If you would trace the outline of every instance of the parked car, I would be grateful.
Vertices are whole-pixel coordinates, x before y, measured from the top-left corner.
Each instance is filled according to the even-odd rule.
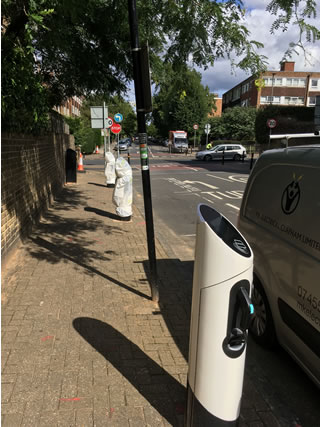
[[[299,364],[320,388],[320,229],[319,225],[320,211],[320,194],[319,190],[320,174],[320,145],[305,146],[265,151],[258,159],[249,177],[244,194],[239,216],[238,227],[251,246],[254,254],[254,271],[252,299],[255,308],[252,322],[249,329],[255,340],[263,346],[271,347],[278,342]]]
[[[246,148],[239,144],[220,144],[215,146],[208,150],[200,151],[196,153],[196,159],[199,160],[209,161],[214,160],[221,160],[223,156],[225,160],[235,160],[237,161],[241,160],[242,156],[246,157]]]
[[[162,143],[162,144],[164,147],[168,147],[169,141],[169,139],[164,139]]]
[[[127,148],[129,148],[131,144],[130,145],[130,141],[127,137],[126,139],[123,139],[119,141],[119,151],[125,151],[129,149]],[[118,145],[116,144],[114,148],[114,150],[118,150]]]

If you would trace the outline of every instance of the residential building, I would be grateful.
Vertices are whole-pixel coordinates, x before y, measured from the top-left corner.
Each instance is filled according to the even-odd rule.
[[[294,71],[295,63],[286,61],[281,63],[281,67],[279,71],[269,70],[263,73],[260,79],[252,76],[238,84],[224,94],[222,98],[222,111],[228,107],[243,106],[243,107],[250,106],[258,108],[267,105],[290,105],[315,106],[316,102],[316,96],[320,94],[320,72],[300,72]]]
[[[59,106],[54,108],[56,111],[65,116],[72,117],[79,117],[80,115],[80,109],[82,105],[82,99],[78,97],[74,96],[74,97],[67,99],[63,104]]]
[[[210,114],[209,112],[209,117],[221,117],[222,111],[222,99],[218,94],[214,94],[215,109],[213,108],[211,112]]]

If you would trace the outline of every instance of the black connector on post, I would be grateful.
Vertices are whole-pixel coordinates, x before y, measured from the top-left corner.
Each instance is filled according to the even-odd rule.
[[[222,156],[222,163],[224,166],[224,158],[225,152],[223,149]]]
[[[136,0],[128,0],[129,23],[130,29],[132,55],[137,117],[139,139],[140,151],[140,158],[142,177],[147,239],[149,261],[152,301],[159,302],[159,292],[157,280],[157,271],[155,245],[154,228],[152,206],[150,176],[148,154],[146,126],[145,113],[152,111],[151,95],[150,76],[148,61],[147,48],[140,48],[139,44],[138,23],[136,5]]]

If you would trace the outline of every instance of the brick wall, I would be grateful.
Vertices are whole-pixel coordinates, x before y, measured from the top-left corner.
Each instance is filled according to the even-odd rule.
[[[75,149],[73,135],[53,133],[47,135],[38,137],[8,134],[2,134],[1,183],[1,195],[2,199],[1,216],[1,248],[2,260],[8,255],[10,251],[31,228],[62,188],[65,182],[65,154],[68,147]]]

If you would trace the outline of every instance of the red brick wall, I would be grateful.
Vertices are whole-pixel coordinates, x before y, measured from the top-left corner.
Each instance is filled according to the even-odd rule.
[[[1,222],[1,251],[3,260],[9,252],[31,228],[62,188],[65,182],[65,155],[67,147],[74,148],[74,140],[72,135],[52,133],[45,136],[38,137],[10,134],[2,134],[1,183],[2,211]]]

